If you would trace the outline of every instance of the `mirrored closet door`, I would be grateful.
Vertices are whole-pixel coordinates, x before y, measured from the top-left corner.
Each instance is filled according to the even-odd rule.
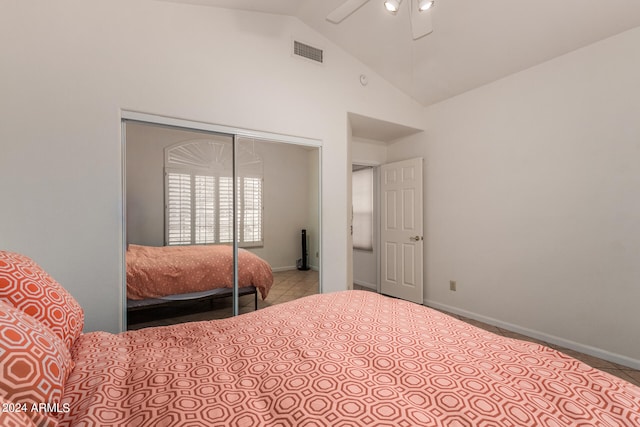
[[[319,291],[319,148],[238,135],[184,128],[129,120],[124,123],[125,148],[126,216],[126,316],[128,329],[228,317]],[[304,263],[306,270],[299,268]]]

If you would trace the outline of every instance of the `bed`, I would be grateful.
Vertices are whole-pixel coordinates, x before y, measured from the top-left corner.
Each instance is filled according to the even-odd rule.
[[[19,298],[8,297],[2,279],[6,266],[0,258],[0,330],[12,330],[19,319],[37,334],[59,335],[59,340],[47,337],[51,353],[61,352],[57,369],[46,369],[60,375],[50,375],[46,385],[28,395],[29,380],[0,390],[0,397],[9,402],[47,402],[55,410],[3,413],[4,418],[28,415],[36,424],[67,426],[399,426],[537,426],[640,426],[640,388],[543,345],[498,336],[426,307],[364,291],[348,291],[312,296],[227,319],[144,329],[117,334],[102,332],[80,333],[77,328],[82,311],[53,279],[42,285],[58,294],[66,322],[75,317],[74,328],[62,328],[39,311],[33,317],[22,310],[29,293],[18,290]],[[24,354],[3,343],[0,359],[3,372]],[[55,390],[47,395],[37,395],[48,389]]]
[[[170,305],[178,301],[192,301],[230,296],[233,285],[233,248],[228,245],[199,245],[155,247],[129,244],[126,252],[127,278],[127,305],[129,312],[165,305]],[[242,249],[238,249],[238,273],[239,295],[254,294],[257,310],[257,291],[265,300],[273,283],[273,277],[271,267],[266,261],[249,251]]]

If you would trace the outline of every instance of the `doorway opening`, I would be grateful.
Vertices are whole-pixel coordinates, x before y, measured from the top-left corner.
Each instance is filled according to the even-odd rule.
[[[405,162],[389,149],[391,145],[422,130],[355,114],[349,112],[351,168],[350,179],[351,202],[349,214],[352,228],[350,239],[351,249],[351,286],[355,289],[370,290],[423,304],[423,250],[422,213],[422,158]],[[363,202],[362,192],[372,194],[372,201]],[[365,232],[363,237],[362,229],[371,230],[370,235]],[[365,208],[373,205],[372,214]],[[362,183],[373,180],[373,186]]]
[[[378,277],[379,271],[379,230],[378,177],[378,167],[372,165],[352,164],[352,208],[351,227],[353,247],[353,284],[355,289],[379,291],[379,281]]]

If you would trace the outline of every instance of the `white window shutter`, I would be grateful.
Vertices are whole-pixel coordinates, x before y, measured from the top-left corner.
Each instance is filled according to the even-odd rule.
[[[242,216],[243,222],[242,226],[243,236],[243,242],[249,243],[262,242],[262,179],[256,178],[245,177],[243,181],[243,203]]]
[[[218,201],[219,223],[219,243],[228,243],[233,241],[233,183],[231,177],[219,177]]]
[[[166,176],[167,205],[166,210],[167,234],[166,239],[168,245],[173,245],[190,244],[192,240],[192,230],[191,226],[192,214],[191,191],[191,175],[183,173],[174,173],[168,172]]]
[[[165,221],[166,245],[229,243],[233,241],[233,183],[228,163],[228,151],[229,145],[214,141],[199,139],[173,145],[165,150],[165,200],[166,208]],[[240,165],[243,171],[237,179],[237,194],[238,210],[237,219],[239,244],[247,246],[257,246],[263,244],[263,199],[262,160],[253,150],[240,144]]]
[[[216,183],[215,177],[209,176],[195,175],[195,193],[194,197],[195,205],[195,244],[200,244],[215,243],[216,205],[215,207]]]
[[[357,249],[366,250],[373,250],[373,168],[366,168],[352,172],[352,179],[353,218],[353,247]]]

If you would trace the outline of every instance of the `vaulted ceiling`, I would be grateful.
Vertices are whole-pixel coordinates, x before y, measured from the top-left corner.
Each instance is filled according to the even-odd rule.
[[[481,0],[436,0],[436,5],[432,10],[433,33],[416,41],[412,41],[408,8],[409,0],[404,1],[398,14],[394,17],[385,11],[382,0],[371,0],[339,24],[331,24],[325,17],[345,0],[169,0],[179,2],[294,16],[310,26],[363,62],[405,93],[424,105],[428,105],[461,93],[640,25],[640,1],[636,0]]]

